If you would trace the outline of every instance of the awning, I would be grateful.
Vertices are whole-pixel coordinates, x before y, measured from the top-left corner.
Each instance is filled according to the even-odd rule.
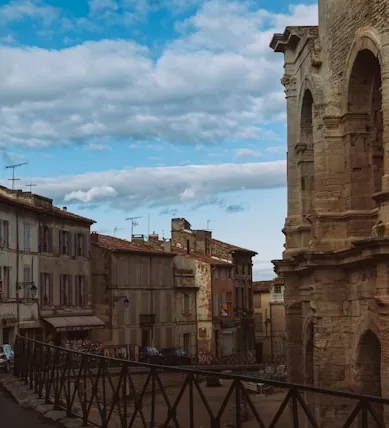
[[[104,328],[105,326],[104,322],[96,316],[70,316],[68,317],[56,317],[44,318],[44,320],[50,324],[58,331],[83,330],[87,330],[99,328]]]

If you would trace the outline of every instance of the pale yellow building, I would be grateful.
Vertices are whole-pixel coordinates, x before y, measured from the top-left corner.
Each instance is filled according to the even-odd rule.
[[[265,362],[284,362],[285,358],[286,344],[286,332],[284,298],[284,286],[281,278],[277,278],[273,280],[253,282],[255,329],[256,351],[256,360],[258,363]]]

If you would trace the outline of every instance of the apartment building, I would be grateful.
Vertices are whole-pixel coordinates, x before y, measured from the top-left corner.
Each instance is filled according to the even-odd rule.
[[[249,250],[214,239],[211,231],[201,230],[192,230],[190,223],[185,218],[174,218],[172,222],[172,249],[180,248],[186,251],[187,255],[194,258],[202,256],[202,264],[207,264],[208,268],[202,267],[202,273],[198,275],[203,279],[198,291],[204,294],[201,298],[197,294],[197,317],[199,322],[201,316],[208,317],[207,322],[212,324],[212,329],[206,333],[198,326],[197,339],[199,348],[205,337],[212,342],[211,351],[213,358],[224,357],[239,352],[247,355],[254,350],[255,345],[252,282],[252,258],[257,254],[255,251]],[[199,358],[207,358],[203,353],[199,351]],[[204,308],[211,308],[210,312]]]
[[[284,298],[284,286],[282,278],[278,277],[272,280],[253,282],[254,302],[255,331],[256,349],[256,358],[257,362],[269,361],[277,361],[282,362],[285,360],[286,346],[286,328]]]
[[[132,241],[95,233],[91,233],[92,275],[94,285],[92,297],[95,310],[107,325],[107,329],[94,332],[94,339],[105,344],[120,347],[127,345],[150,346],[155,346],[159,348],[176,346],[175,339],[175,304],[176,300],[173,277],[173,259],[175,254],[171,252],[169,247],[160,249],[146,244],[141,235]],[[188,315],[191,310],[190,304],[187,308]]]

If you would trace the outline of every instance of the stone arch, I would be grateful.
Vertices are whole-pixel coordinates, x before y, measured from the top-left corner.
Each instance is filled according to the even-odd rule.
[[[347,155],[348,175],[346,186],[346,201],[348,209],[360,211],[375,209],[375,204],[372,198],[374,193],[381,191],[381,184],[384,171],[383,125],[381,85],[381,44],[379,36],[373,28],[359,30],[353,43],[346,62],[343,103],[342,107],[344,114],[344,125]]]
[[[311,92],[314,103],[314,111],[321,110],[323,106],[324,100],[324,88],[322,78],[319,76],[310,74],[305,77],[300,87],[298,100],[299,100],[298,110],[299,114],[299,124],[300,126],[301,115],[303,103],[303,96],[307,90]]]
[[[342,113],[345,114],[348,112],[347,102],[348,98],[348,91],[349,87],[348,83],[350,80],[354,65],[358,55],[362,50],[369,50],[378,60],[381,67],[382,63],[382,44],[380,35],[376,29],[372,27],[366,27],[358,30],[355,36],[346,59],[346,64],[343,82],[344,82],[344,86],[342,102]]]

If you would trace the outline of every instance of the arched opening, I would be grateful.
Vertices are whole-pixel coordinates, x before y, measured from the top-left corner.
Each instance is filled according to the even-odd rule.
[[[355,380],[355,391],[361,394],[381,397],[381,345],[379,340],[375,334],[371,330],[367,330],[361,337],[357,348],[354,378]],[[374,405],[374,411],[382,422],[383,419],[383,409],[381,405]],[[370,421],[371,426],[376,426],[375,421]],[[369,419],[373,419],[370,416]]]
[[[349,209],[356,210],[369,210],[376,207],[372,197],[375,192],[381,191],[381,182],[383,174],[383,126],[381,84],[381,72],[378,58],[370,50],[362,50],[358,54],[354,63],[349,82],[348,95],[348,111],[349,115],[347,129],[349,136],[349,156],[350,180]]]
[[[299,153],[298,162],[300,170],[301,208],[301,213],[304,216],[310,213],[314,210],[314,196],[315,190],[314,167],[314,150],[313,127],[313,98],[310,91],[306,90],[303,96],[300,125],[300,130]]]

